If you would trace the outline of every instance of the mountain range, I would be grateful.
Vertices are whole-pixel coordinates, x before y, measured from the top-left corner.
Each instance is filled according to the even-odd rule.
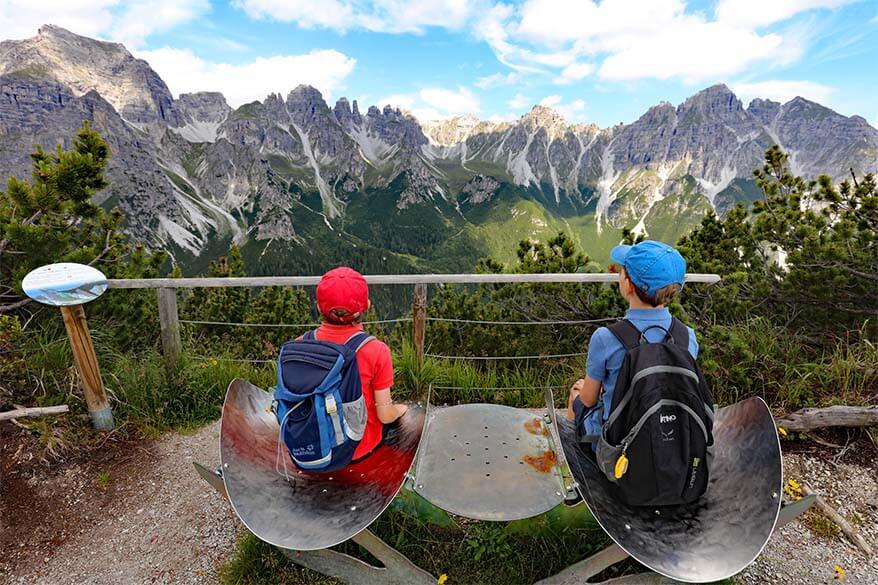
[[[67,145],[85,119],[106,138],[113,156],[107,170],[112,185],[99,195],[104,206],[118,205],[127,215],[127,229],[135,238],[169,250],[182,265],[193,272],[237,241],[258,273],[314,272],[337,262],[356,263],[369,272],[468,270],[479,256],[491,255],[509,261],[522,238],[546,239],[563,228],[596,259],[603,260],[625,225],[671,243],[712,209],[719,213],[760,196],[751,176],[767,148],[776,143],[791,155],[792,171],[812,178],[825,173],[838,180],[878,168],[878,132],[859,116],[846,117],[800,96],[784,104],[756,98],[746,107],[725,84],[706,88],[676,106],[662,101],[634,122],[601,129],[595,125],[569,124],[553,109],[537,106],[516,121],[494,123],[467,116],[437,121],[419,121],[410,113],[390,106],[365,108],[342,97],[331,107],[316,88],[304,86],[232,109],[220,93],[203,92],[174,96],[147,62],[136,58],[122,45],[87,38],[47,24],[31,39],[0,42],[0,176],[29,177],[32,146]]]

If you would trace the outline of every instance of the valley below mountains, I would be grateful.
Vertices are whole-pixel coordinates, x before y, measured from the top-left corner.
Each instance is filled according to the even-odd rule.
[[[495,123],[467,116],[438,121],[420,121],[398,108],[368,106],[341,97],[331,106],[315,88],[304,86],[232,109],[220,93],[206,92],[173,96],[157,73],[119,44],[96,41],[47,24],[32,39],[0,42],[0,176],[30,177],[33,145],[68,146],[85,119],[107,140],[113,154],[107,172],[112,185],[100,194],[101,205],[123,209],[131,236],[152,246],[168,249],[187,274],[198,272],[235,242],[242,247],[250,271],[265,274],[318,273],[332,264],[347,263],[371,273],[471,270],[477,258],[490,255],[509,262],[521,238],[545,240],[564,229],[596,260],[603,262],[625,226],[672,243],[711,210],[721,214],[761,195],[750,177],[773,143],[790,153],[793,172],[812,178],[825,173],[838,180],[878,169],[878,132],[859,116],[847,117],[800,97],[783,104],[758,98],[746,106],[724,84],[706,88],[677,106],[660,102],[634,122],[609,128],[567,123],[556,111],[539,105],[516,121]]]

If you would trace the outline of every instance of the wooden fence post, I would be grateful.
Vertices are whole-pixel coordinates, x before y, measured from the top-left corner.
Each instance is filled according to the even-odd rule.
[[[176,288],[157,288],[158,309],[160,324],[162,348],[167,370],[170,375],[174,375],[177,370],[181,348],[180,330],[178,316]]]
[[[92,340],[88,328],[82,305],[60,306],[62,316],[69,338],[76,367],[79,373],[82,387],[93,426],[97,430],[112,430],[114,426],[112,413],[103,384]]]
[[[414,288],[413,309],[413,343],[417,360],[419,366],[423,365],[424,356],[425,338],[426,313],[427,305],[427,289],[426,284],[416,284]]]

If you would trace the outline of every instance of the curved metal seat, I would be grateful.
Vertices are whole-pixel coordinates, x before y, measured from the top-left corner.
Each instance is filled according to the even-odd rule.
[[[774,530],[781,504],[782,476],[781,450],[773,419],[767,405],[759,398],[751,398],[718,410],[714,424],[715,453],[711,465],[708,491],[693,505],[656,508],[630,507],[613,497],[613,486],[604,476],[586,451],[590,446],[577,443],[572,421],[555,416],[551,393],[547,391],[547,402],[555,423],[567,462],[586,503],[601,526],[616,543],[633,558],[653,570],[672,579],[689,582],[710,582],[724,579],[741,571],[759,555]]]
[[[273,395],[238,378],[229,385],[223,408],[220,437],[222,476],[229,499],[235,512],[248,529],[261,539],[278,547],[297,550],[315,550],[330,547],[349,539],[369,526],[389,505],[401,487],[417,451],[425,419],[424,408],[411,407],[404,417],[390,429],[383,444],[364,459],[336,472],[325,474],[311,474],[298,471],[293,465],[283,444],[278,456],[278,423],[270,408]],[[284,473],[281,457],[287,461],[287,478]]]
[[[491,404],[464,404],[450,407],[430,409],[423,447],[418,458],[414,490],[437,507],[457,515],[476,520],[507,521],[531,517],[552,509],[562,501],[564,489],[555,451],[549,441],[549,433],[542,418],[526,410]]]

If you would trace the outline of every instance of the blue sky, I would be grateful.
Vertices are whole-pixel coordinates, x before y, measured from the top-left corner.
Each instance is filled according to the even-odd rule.
[[[529,0],[510,2],[491,0],[241,0],[42,0],[0,0],[0,38],[30,38],[42,23],[58,24],[83,35],[121,42],[155,68],[175,93],[203,90],[222,91],[233,106],[265,97],[268,92],[286,93],[301,82],[318,87],[330,103],[344,95],[363,105],[392,103],[410,110],[423,119],[470,113],[484,119],[515,119],[539,102],[554,107],[571,122],[607,125],[632,121],[661,100],[676,104],[700,89],[717,82],[727,83],[746,103],[755,96],[785,101],[797,95],[823,103],[846,115],[859,114],[878,127],[875,59],[878,54],[878,3],[873,0]]]

